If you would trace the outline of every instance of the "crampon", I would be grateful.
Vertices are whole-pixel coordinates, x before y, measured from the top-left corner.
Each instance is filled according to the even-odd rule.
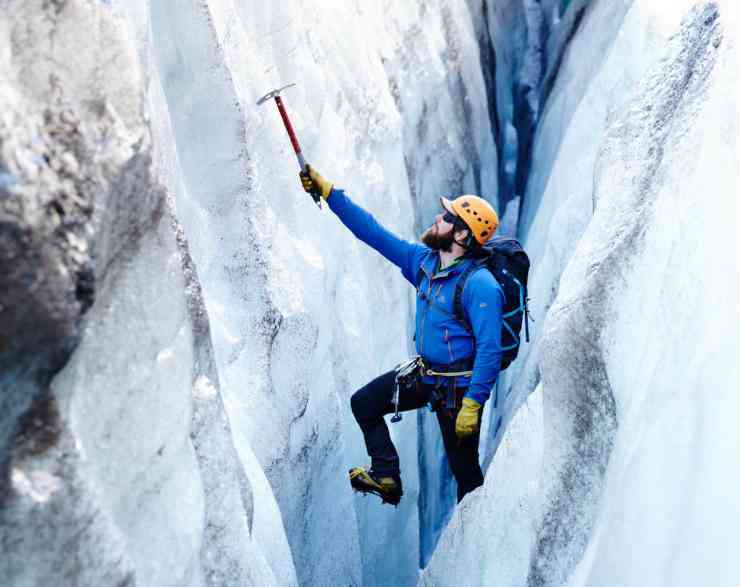
[[[365,494],[370,493],[374,494],[380,497],[383,503],[387,503],[396,507],[399,503],[403,494],[401,482],[399,476],[385,476],[375,473],[370,469],[366,469],[362,467],[357,467],[349,470],[349,475],[350,483],[354,490]]]

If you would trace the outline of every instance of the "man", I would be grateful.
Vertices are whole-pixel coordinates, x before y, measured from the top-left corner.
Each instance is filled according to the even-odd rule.
[[[503,291],[490,271],[476,269],[466,281],[460,298],[470,329],[466,328],[455,316],[454,305],[456,283],[482,246],[491,238],[498,225],[498,218],[491,205],[476,196],[461,196],[453,201],[441,198],[442,209],[431,226],[422,234],[422,245],[411,243],[396,236],[380,225],[372,215],[351,201],[343,191],[334,187],[313,168],[300,175],[304,189],[310,193],[319,193],[332,210],[353,234],[400,268],[404,277],[417,289],[415,345],[423,363],[423,374],[415,385],[399,386],[398,407],[400,411],[414,410],[429,404],[436,412],[449,464],[458,485],[458,502],[469,492],[484,484],[478,454],[481,412],[499,373],[501,361],[501,326],[504,297]],[[383,416],[392,413],[397,372],[393,370],[380,376],[356,392],[351,399],[352,411],[363,433],[371,463],[370,470],[359,467],[350,470],[350,482],[355,489],[379,495],[384,503],[398,504],[403,494],[398,453],[393,445]]]

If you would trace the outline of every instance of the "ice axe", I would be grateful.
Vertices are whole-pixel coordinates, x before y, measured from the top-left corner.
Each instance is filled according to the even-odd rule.
[[[292,83],[274,90],[266,94],[257,101],[258,106],[274,97],[278,109],[296,155],[301,171],[308,174],[308,165],[303,155],[298,141],[281,98],[280,93],[284,90],[296,84]],[[321,209],[321,199],[319,193],[311,193],[312,197]]]

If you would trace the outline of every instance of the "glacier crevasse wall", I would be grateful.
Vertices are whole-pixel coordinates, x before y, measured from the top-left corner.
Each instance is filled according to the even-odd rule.
[[[417,420],[410,417],[392,431],[402,454],[407,500],[393,513],[348,492],[346,468],[366,461],[362,439],[348,408],[350,392],[407,356],[411,292],[396,270],[355,242],[327,211],[319,211],[300,190],[294,161],[273,105],[255,106],[258,96],[287,80],[301,82],[285,98],[309,160],[392,229],[409,238],[432,217],[439,193],[478,192],[496,202],[496,156],[475,24],[483,5],[434,3],[336,5],[289,3],[274,7],[225,0],[177,2],[6,2],[0,34],[4,108],[1,173],[4,281],[1,318],[3,490],[1,582],[40,585],[55,577],[76,584],[379,584],[416,582],[419,548]]]
[[[458,509],[421,580],[422,584],[479,584],[480,579],[506,585],[554,585],[735,584],[730,537],[737,522],[737,500],[724,490],[734,477],[727,469],[740,440],[731,423],[737,402],[732,391],[736,364],[727,328],[736,312],[730,293],[740,277],[732,258],[738,206],[732,190],[737,181],[736,124],[738,13],[731,2],[593,2],[567,52],[535,137],[533,175],[525,201],[534,202],[523,214],[525,241],[534,261],[530,293],[545,324],[507,381],[509,401],[523,407],[511,409],[510,423],[488,470],[485,486]],[[584,87],[582,66],[594,72]],[[464,574],[477,562],[482,573]],[[598,60],[584,66],[587,56]]]
[[[9,237],[6,243],[2,318],[3,402],[3,461],[0,518],[0,581],[4,584],[126,584],[191,585],[229,582],[255,585],[296,583],[295,572],[273,495],[256,460],[248,467],[237,460],[209,351],[208,322],[198,295],[197,281],[167,202],[168,178],[158,163],[163,137],[149,122],[153,109],[147,102],[147,46],[134,43],[146,38],[148,25],[130,5],[128,15],[114,6],[83,2],[9,2],[2,27],[3,85],[2,234]],[[272,569],[266,558],[283,556]],[[254,495],[263,498],[256,512]]]

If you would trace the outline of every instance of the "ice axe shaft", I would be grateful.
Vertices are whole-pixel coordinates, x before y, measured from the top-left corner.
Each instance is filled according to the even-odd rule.
[[[270,99],[274,98],[279,112],[288,135],[302,172],[308,173],[308,166],[293,128],[282,100],[279,94],[283,90],[296,84],[290,84],[267,93],[257,103],[258,106]],[[317,204],[321,209],[321,199],[319,194],[312,194],[314,200]]]
[[[307,164],[301,150],[298,140],[280,96],[276,94],[275,101],[277,106],[295,153],[300,167],[303,172],[307,172]]]

